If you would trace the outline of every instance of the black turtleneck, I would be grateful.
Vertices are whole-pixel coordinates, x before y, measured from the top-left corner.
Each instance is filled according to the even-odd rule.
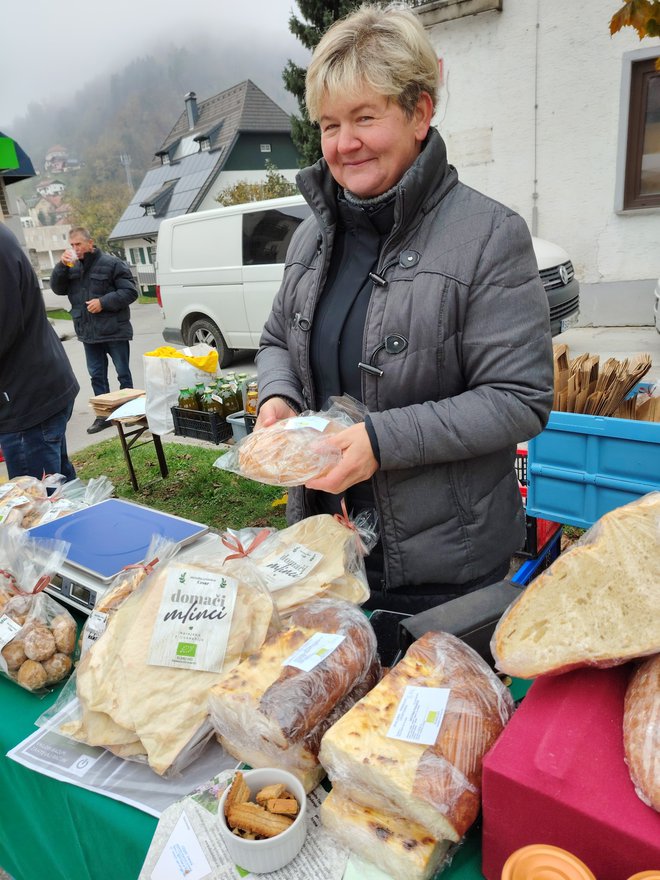
[[[330,397],[347,394],[362,402],[361,373],[357,365],[364,358],[363,339],[367,311],[373,287],[369,274],[377,270],[381,249],[393,226],[395,200],[393,191],[385,199],[365,202],[349,201],[341,195],[338,199],[337,230],[327,279],[315,312],[311,334],[310,358],[316,396],[315,405],[318,410],[325,407]],[[346,494],[349,512],[374,505],[370,480],[350,488]],[[318,512],[340,512],[339,496],[315,493]]]

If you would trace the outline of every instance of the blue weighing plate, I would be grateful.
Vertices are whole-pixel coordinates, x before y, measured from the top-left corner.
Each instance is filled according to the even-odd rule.
[[[110,499],[28,530],[32,537],[57,539],[69,542],[71,546],[67,558],[67,563],[109,582],[125,566],[143,561],[155,534],[161,535],[178,544],[185,544],[208,531],[208,526],[118,499]]]

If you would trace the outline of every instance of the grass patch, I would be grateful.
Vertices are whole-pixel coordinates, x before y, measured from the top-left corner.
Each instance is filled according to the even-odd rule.
[[[239,529],[250,526],[282,528],[286,526],[284,504],[273,504],[283,498],[285,490],[255,482],[213,467],[213,463],[220,454],[220,450],[175,443],[164,443],[163,447],[170,475],[162,480],[153,445],[149,443],[133,449],[131,455],[140,488],[137,493],[133,490],[118,436],[71,455],[78,477],[84,481],[103,475],[107,476],[114,485],[117,497],[143,504],[158,510],[203,523],[219,531],[229,528]]]
[[[50,309],[46,311],[49,319],[58,320],[72,320],[70,313],[64,309]]]

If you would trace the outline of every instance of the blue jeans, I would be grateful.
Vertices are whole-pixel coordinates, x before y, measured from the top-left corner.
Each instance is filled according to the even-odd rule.
[[[129,340],[124,340],[98,343],[83,343],[84,345],[87,366],[95,396],[110,392],[108,377],[108,355],[112,360],[116,370],[120,388],[133,388],[133,382],[129,365]]]
[[[73,400],[65,409],[37,425],[24,431],[0,434],[0,443],[6,463],[9,478],[27,475],[41,479],[44,474],[62,474],[69,480],[76,479],[76,472],[68,457],[66,442],[66,428],[73,410]]]

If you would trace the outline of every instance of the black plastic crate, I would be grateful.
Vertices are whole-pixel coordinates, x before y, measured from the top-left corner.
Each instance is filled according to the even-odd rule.
[[[244,412],[244,420],[247,434],[252,433],[256,422],[256,415],[249,414]]]
[[[547,546],[550,541],[562,527],[562,524],[544,519],[526,515],[526,536],[524,546],[514,555],[526,558],[535,558],[540,555]]]
[[[171,408],[174,424],[174,435],[196,438],[218,444],[227,440],[232,436],[232,429],[230,424],[221,416],[216,413],[188,409],[175,406]]]

